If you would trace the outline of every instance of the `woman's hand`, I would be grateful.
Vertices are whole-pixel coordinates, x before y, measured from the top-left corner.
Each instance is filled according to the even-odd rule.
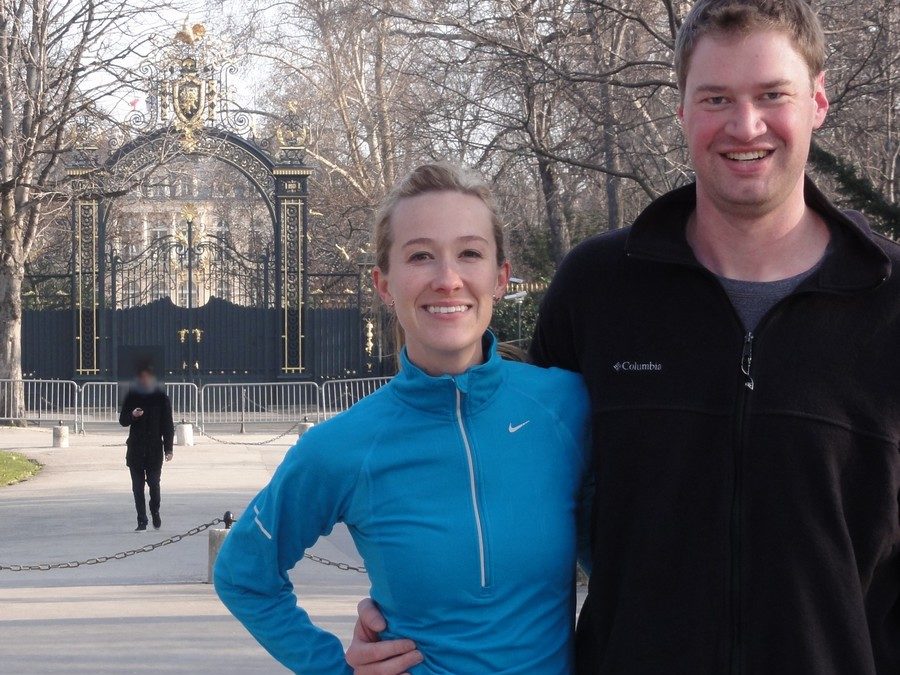
[[[411,640],[404,639],[381,641],[379,633],[387,629],[386,623],[381,613],[369,597],[358,603],[358,620],[355,626],[352,642],[346,653],[347,663],[354,668],[355,675],[408,675],[408,669],[420,663],[424,660],[422,655]]]

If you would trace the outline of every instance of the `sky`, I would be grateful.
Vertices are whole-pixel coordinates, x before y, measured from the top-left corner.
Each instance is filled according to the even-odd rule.
[[[122,41],[141,39],[142,45],[138,52],[124,61],[128,67],[136,69],[142,61],[155,61],[174,44],[173,38],[186,21],[189,26],[200,22],[206,28],[205,45],[238,64],[238,70],[229,76],[229,94],[241,106],[255,108],[261,89],[267,81],[268,65],[263,59],[242,54],[246,46],[233,44],[230,39],[232,25],[242,29],[251,18],[247,3],[236,0],[214,0],[210,2],[176,0],[171,8],[143,16],[140,20],[122,26],[118,39]],[[111,113],[115,120],[123,121],[132,110],[146,111],[146,98],[148,92],[143,84],[140,88],[127,88],[117,87],[114,95],[104,97],[98,103],[101,108]],[[92,88],[114,85],[111,74],[103,73],[91,77],[85,85]],[[253,15],[257,21],[265,19],[266,13]],[[116,48],[114,39],[106,48]]]

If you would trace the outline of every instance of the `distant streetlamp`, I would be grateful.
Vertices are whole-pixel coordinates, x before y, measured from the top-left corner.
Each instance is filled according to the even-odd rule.
[[[515,301],[517,305],[517,342],[521,344],[522,336],[522,307],[524,300],[529,294],[526,290],[519,291],[504,295],[504,299]],[[510,277],[509,282],[512,284],[520,285],[525,283],[523,279],[516,277]]]

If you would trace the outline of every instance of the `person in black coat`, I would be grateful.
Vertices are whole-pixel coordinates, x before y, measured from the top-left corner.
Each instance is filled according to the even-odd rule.
[[[126,464],[130,470],[138,524],[136,531],[146,530],[148,522],[144,492],[145,481],[149,489],[150,498],[149,504],[153,525],[157,530],[161,525],[160,508],[160,479],[163,461],[171,461],[173,454],[174,425],[170,399],[157,383],[152,368],[145,366],[140,369],[123,402],[119,418],[120,425],[130,427],[127,441]]]

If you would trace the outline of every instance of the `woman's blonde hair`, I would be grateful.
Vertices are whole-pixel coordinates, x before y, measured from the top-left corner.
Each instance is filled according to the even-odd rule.
[[[448,191],[476,197],[482,201],[489,211],[496,248],[497,265],[502,265],[506,260],[502,223],[497,206],[489,185],[479,173],[471,169],[446,161],[441,160],[420,165],[399,180],[381,202],[375,214],[373,237],[376,266],[386,275],[389,271],[389,255],[393,240],[391,219],[400,200],[431,193]],[[402,328],[392,315],[393,331],[397,353],[405,342]]]
[[[451,191],[479,198],[489,210],[497,251],[497,263],[501,266],[506,259],[505,254],[502,223],[490,187],[480,174],[473,170],[447,161],[435,161],[418,166],[397,182],[381,202],[375,214],[374,237],[375,258],[376,264],[385,274],[389,271],[389,253],[393,240],[390,221],[398,203],[402,200],[434,192]]]

